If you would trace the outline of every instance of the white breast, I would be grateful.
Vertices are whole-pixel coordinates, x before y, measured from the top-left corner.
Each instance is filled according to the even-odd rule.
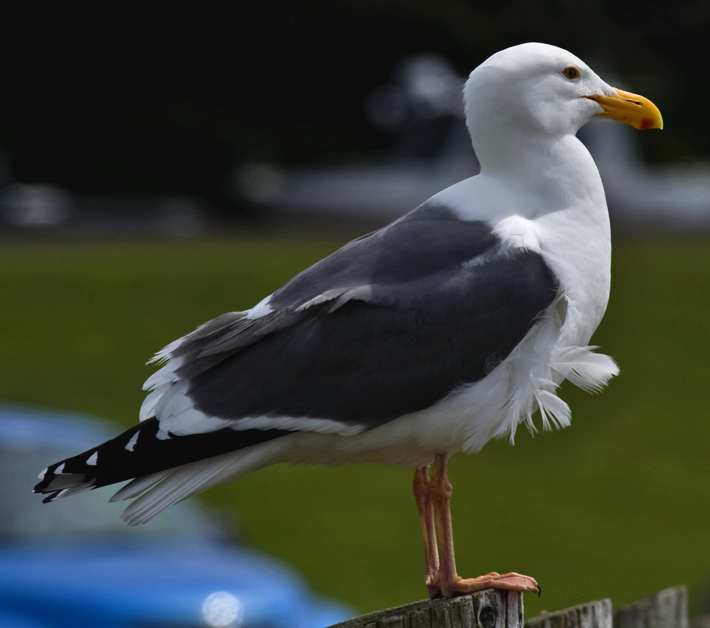
[[[553,272],[560,285],[559,298],[549,307],[545,317],[498,367],[483,380],[459,390],[432,409],[437,416],[436,425],[441,428],[435,435],[422,426],[421,440],[443,447],[442,432],[452,435],[450,446],[477,452],[490,438],[506,435],[513,439],[517,425],[524,421],[533,430],[532,416],[539,408],[544,428],[569,425],[570,409],[556,394],[556,389],[565,378],[588,391],[599,390],[619,369],[610,357],[593,353],[588,344],[603,316],[609,299],[611,252],[610,227],[603,187],[592,158],[576,137],[570,136],[554,148],[560,152],[560,160],[550,151],[543,162],[532,159],[511,179],[478,175],[440,193],[439,199],[454,209],[463,220],[487,220],[503,243],[502,254],[513,254],[522,248],[539,253]]]

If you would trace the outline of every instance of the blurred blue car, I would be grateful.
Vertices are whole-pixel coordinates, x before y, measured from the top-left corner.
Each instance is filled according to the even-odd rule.
[[[102,491],[91,492],[45,506],[31,491],[37,472],[51,463],[113,437],[119,430],[104,422],[75,416],[0,406],[0,627],[5,628],[322,628],[350,617],[351,611],[316,596],[296,573],[276,560],[230,542],[214,521],[192,503],[184,502],[168,510],[149,525],[131,528],[117,518],[124,506],[107,503],[109,495]]]

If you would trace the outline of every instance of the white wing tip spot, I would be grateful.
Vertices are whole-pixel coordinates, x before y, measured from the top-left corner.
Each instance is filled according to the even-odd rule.
[[[125,449],[130,452],[134,452],[134,448],[137,442],[139,434],[139,432],[136,432],[131,438],[127,444],[126,443]]]

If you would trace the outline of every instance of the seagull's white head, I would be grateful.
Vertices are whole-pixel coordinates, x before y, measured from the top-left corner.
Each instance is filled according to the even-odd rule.
[[[662,128],[661,114],[652,102],[642,97],[615,89],[606,83],[581,60],[567,51],[554,46],[537,43],[528,43],[509,48],[494,54],[472,72],[464,88],[464,95],[467,125],[477,153],[483,164],[487,153],[508,149],[516,150],[516,146],[501,146],[506,142],[527,142],[531,136],[555,141],[563,136],[576,134],[580,127],[597,117],[605,117],[628,123],[638,128]]]

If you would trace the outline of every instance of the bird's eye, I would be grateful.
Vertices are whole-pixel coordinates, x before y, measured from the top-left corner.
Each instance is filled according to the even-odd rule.
[[[575,66],[571,66],[564,69],[562,73],[567,79],[572,80],[576,79],[580,77],[580,72]]]

